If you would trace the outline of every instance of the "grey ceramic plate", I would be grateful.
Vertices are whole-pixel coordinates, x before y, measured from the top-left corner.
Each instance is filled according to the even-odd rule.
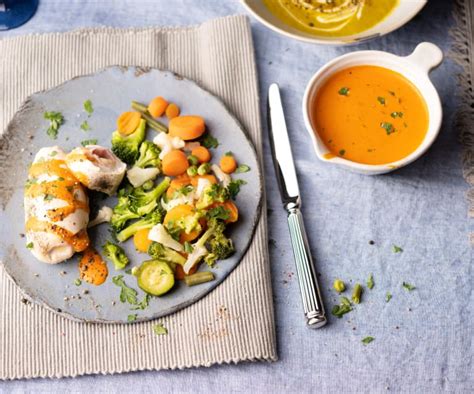
[[[9,275],[29,298],[65,316],[78,320],[94,322],[126,322],[128,315],[137,313],[137,321],[149,320],[172,313],[193,303],[211,291],[237,266],[250,244],[260,213],[262,194],[261,175],[253,146],[239,124],[219,100],[193,82],[179,77],[172,73],[152,69],[112,67],[92,75],[78,77],[50,90],[32,95],[23,105],[14,117],[0,142],[0,180],[0,259]],[[239,222],[231,226],[230,235],[235,244],[236,252],[231,258],[219,262],[214,270],[216,281],[189,288],[183,283],[178,283],[173,290],[164,296],[151,298],[149,307],[142,311],[131,311],[130,305],[119,302],[120,289],[112,283],[112,276],[123,274],[126,284],[138,290],[140,301],[144,296],[133,276],[122,271],[118,272],[109,263],[109,277],[102,286],[96,287],[83,282],[79,287],[73,283],[78,277],[78,256],[57,265],[50,265],[39,262],[27,250],[24,237],[23,188],[29,163],[40,148],[57,144],[67,151],[79,145],[82,140],[96,138],[100,145],[110,147],[110,139],[118,114],[130,108],[131,99],[146,103],[159,94],[180,105],[183,114],[198,114],[204,117],[209,131],[219,140],[220,146],[213,152],[216,158],[231,149],[241,163],[249,164],[251,172],[234,176],[246,180],[236,201],[240,212]],[[65,119],[57,140],[53,141],[46,135],[47,123],[43,118],[43,113],[48,110],[61,111]],[[111,239],[108,224],[104,224],[88,231],[93,244],[99,251],[106,239]],[[130,239],[124,245],[133,267],[147,259],[147,255],[137,253]],[[116,199],[91,195],[91,206],[114,205]],[[89,98],[95,107],[92,115],[89,119],[83,109],[83,102]],[[87,119],[92,130],[86,132],[80,130],[80,124]],[[156,133],[148,129],[148,140]]]

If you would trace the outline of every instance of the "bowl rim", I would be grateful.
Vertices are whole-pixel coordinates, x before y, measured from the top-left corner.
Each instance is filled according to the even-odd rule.
[[[443,111],[441,101],[438,93],[435,87],[429,78],[429,69],[418,68],[416,62],[410,61],[410,57],[414,54],[420,46],[426,45],[428,43],[420,43],[411,55],[405,57],[396,55],[389,52],[376,50],[366,50],[351,52],[335,58],[323,65],[311,78],[306,86],[302,102],[302,107],[305,127],[312,140],[314,150],[318,158],[323,161],[345,167],[366,174],[380,174],[389,172],[405,166],[413,162],[422,156],[432,145],[438,136],[442,125]],[[427,106],[430,113],[427,132],[421,144],[412,152],[403,158],[393,162],[381,164],[366,164],[353,161],[337,156],[328,158],[323,156],[330,151],[321,139],[312,124],[309,113],[309,108],[313,94],[313,88],[317,81],[328,71],[335,68],[334,72],[338,71],[345,68],[336,69],[338,64],[348,59],[363,59],[371,55],[383,56],[383,57],[417,72],[424,77],[424,88],[420,87],[421,83],[415,83],[423,98]],[[413,83],[413,80],[404,72],[398,69],[385,65],[384,67],[399,73]],[[370,65],[381,66],[374,61],[364,61],[359,65]],[[431,99],[435,101],[430,107],[428,104],[428,90],[430,90]],[[322,153],[320,145],[324,146],[327,151]]]
[[[428,2],[428,0],[417,0],[417,3],[409,2],[414,5],[412,11],[405,14],[405,16],[394,21],[391,27],[387,28],[380,32],[373,32],[363,35],[375,28],[382,23],[385,19],[381,21],[371,28],[367,30],[357,34],[340,37],[327,37],[319,36],[309,37],[295,32],[291,32],[279,27],[272,23],[267,19],[263,17],[255,11],[250,3],[250,0],[240,0],[240,1],[246,10],[261,23],[270,29],[284,36],[308,43],[324,45],[332,45],[337,46],[352,45],[380,37],[388,34],[400,28],[409,22],[417,15]]]

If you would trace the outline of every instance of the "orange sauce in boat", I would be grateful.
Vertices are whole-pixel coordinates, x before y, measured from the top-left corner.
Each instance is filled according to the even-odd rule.
[[[106,263],[95,249],[89,246],[84,252],[79,262],[79,266],[80,278],[89,283],[96,285],[100,285],[104,283],[108,275],[108,268]]]
[[[329,160],[336,155],[355,162],[375,165],[395,162],[408,156],[420,146],[428,130],[429,118],[426,103],[415,85],[399,73],[382,67],[368,65],[350,67],[342,70],[329,77],[321,87],[313,103],[311,115],[313,126],[330,152],[324,157]]]

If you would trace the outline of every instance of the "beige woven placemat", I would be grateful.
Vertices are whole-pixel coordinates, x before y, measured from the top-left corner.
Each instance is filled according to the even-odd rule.
[[[104,374],[138,370],[153,370],[199,366],[253,360],[276,360],[274,321],[267,244],[265,211],[258,225],[250,250],[240,264],[220,286],[199,302],[175,314],[160,320],[170,333],[166,336],[156,336],[152,330],[153,322],[130,325],[98,325],[73,322],[35,305],[23,302],[21,293],[0,267],[0,379],[74,376],[84,374],[100,373]],[[262,149],[256,70],[249,22],[244,15],[213,20],[196,27],[186,28],[129,30],[113,29],[91,29],[64,33],[22,36],[0,41],[0,126],[4,129],[15,111],[29,94],[54,86],[77,75],[87,74],[110,65],[129,65],[148,66],[172,70],[195,81],[220,97],[240,120],[250,135],[261,159]]]

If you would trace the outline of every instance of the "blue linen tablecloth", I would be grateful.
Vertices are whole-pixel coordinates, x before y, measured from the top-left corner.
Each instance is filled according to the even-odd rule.
[[[461,172],[461,147],[453,121],[459,102],[456,76],[461,70],[449,58],[431,75],[443,101],[444,121],[440,136],[428,153],[410,166],[385,176],[369,177],[353,174],[317,161],[302,121],[301,102],[305,85],[315,71],[326,62],[338,55],[359,49],[380,49],[406,56],[421,41],[433,41],[447,54],[453,46],[448,32],[454,25],[451,1],[431,0],[420,15],[403,28],[383,38],[356,47],[334,48],[301,43],[282,37],[252,20],[261,91],[261,108],[264,114],[267,87],[272,82],[278,82],[282,89],[292,147],[300,180],[307,229],[328,311],[338,299],[331,288],[333,279],[339,277],[353,284],[357,281],[365,282],[370,273],[374,274],[375,288],[363,294],[363,303],[341,320],[330,316],[330,324],[322,330],[310,331],[305,326],[285,215],[280,203],[267,140],[265,138],[265,167],[269,216],[270,249],[280,362],[274,363],[254,363],[177,371],[143,372],[109,376],[91,376],[72,379],[0,382],[0,392],[57,391],[210,392],[382,392],[474,392],[474,374],[472,359],[473,318],[472,251],[467,237],[474,228],[467,218],[466,185]],[[87,26],[141,27],[146,26],[196,24],[215,17],[246,12],[237,0],[126,1],[42,0],[37,14],[28,24],[0,36],[67,30]],[[402,288],[403,281],[416,285],[416,290],[409,292]],[[368,335],[376,340],[365,346],[360,340]],[[403,247],[403,253],[392,253],[393,244]],[[389,303],[384,302],[387,290],[394,296]]]

